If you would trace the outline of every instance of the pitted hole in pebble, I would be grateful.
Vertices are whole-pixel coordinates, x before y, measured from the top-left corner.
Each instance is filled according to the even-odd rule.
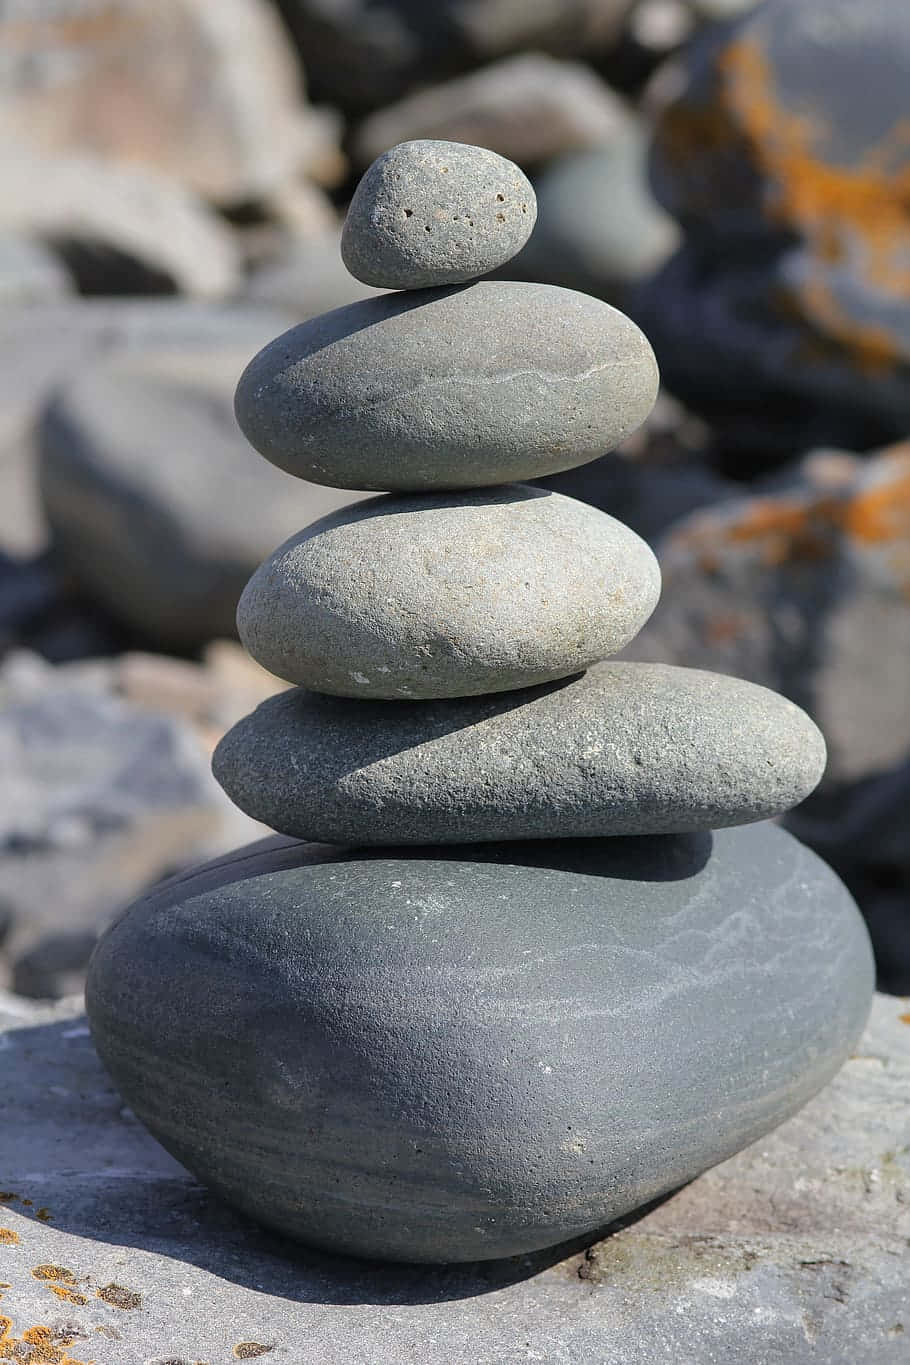
[[[192,1361],[184,1357],[156,1357],[145,1361],[142,1365],[200,1365],[200,1363]]]
[[[428,233],[432,232],[431,231],[431,227],[428,223],[425,226],[425,231]]]
[[[504,213],[497,213],[497,221],[504,223],[506,221]]]
[[[521,209],[522,213],[526,213],[527,211],[527,206],[526,204],[522,204]]]
[[[413,214],[413,209],[404,208],[404,214],[405,218],[410,218]]]
[[[505,198],[503,194],[497,192],[496,198],[499,203],[505,202]]]

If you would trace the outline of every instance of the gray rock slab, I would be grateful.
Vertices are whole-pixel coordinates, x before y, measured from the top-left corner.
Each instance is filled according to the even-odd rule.
[[[284,544],[253,576],[240,599],[237,618],[241,640],[255,659],[272,673],[317,691],[346,696],[400,699],[475,695],[529,686],[572,674],[614,653],[632,639],[653,609],[660,592],[659,570],[650,548],[623,524],[581,502],[523,484],[472,493],[376,498],[327,516]]]
[[[353,276],[370,285],[388,289],[413,289],[462,283],[488,273],[509,261],[527,241],[536,220],[536,199],[530,182],[518,166],[488,149],[447,141],[418,140],[400,144],[376,159],[359,182],[346,216],[342,236],[342,257]]]
[[[589,462],[617,444],[644,420],[656,399],[658,374],[648,340],[625,316],[601,301],[552,286],[483,280],[472,285],[390,294],[350,305],[306,322],[277,338],[251,361],[237,385],[236,414],[248,439],[267,459],[299,477],[336,486],[402,491],[483,486],[536,477]]]
[[[0,305],[7,306],[53,301],[64,297],[72,292],[72,283],[62,263],[47,246],[26,236],[5,232],[0,235]]]
[[[425,843],[687,832],[746,823],[777,815],[804,799],[819,781],[826,761],[823,737],[803,711],[775,693],[737,679],[664,665],[606,662],[575,679],[497,696],[397,703],[357,701],[294,689],[266,701],[229,731],[215,750],[212,769],[230,797],[248,814],[272,828],[296,837],[348,844]]]
[[[910,1091],[910,1002],[877,995],[865,1034],[836,1078],[792,1120],[590,1247],[451,1268],[384,1266],[307,1252],[261,1230],[211,1197],[147,1134],[121,1101],[98,1061],[76,1001],[47,1010],[0,995],[0,1060],[8,1097],[0,1140],[6,1189],[0,1224],[18,1238],[2,1245],[4,1290],[0,1311],[10,1322],[8,1341],[41,1324],[77,1359],[103,1365],[143,1365],[154,1360],[229,1362],[241,1341],[267,1346],[266,1359],[296,1364],[397,1365],[403,1360],[429,1365],[497,1365],[534,1359],[558,1365],[595,1361],[608,1365],[702,1365],[746,1361],[810,1365],[905,1365],[910,1317],[906,1251],[910,1230],[910,1162],[907,1151],[907,1096]],[[84,1304],[62,1301],[31,1273],[38,1264],[69,1270]],[[133,1308],[120,1308],[96,1294],[111,1283],[140,1298]]]
[[[827,865],[776,826],[766,823],[743,830],[664,838],[382,851],[373,855],[269,839],[167,884],[129,908],[98,944],[85,997],[96,1046],[129,1105],[167,1149],[216,1192],[271,1228],[330,1251],[409,1262],[454,1262],[522,1254],[585,1235],[678,1186],[788,1118],[836,1072],[864,1027],[873,990],[873,963],[865,926],[848,893]],[[748,1024],[738,1029],[743,998],[749,999]]]
[[[225,317],[220,337],[194,347],[188,342],[149,344],[130,354],[105,357],[83,370],[55,395],[43,413],[37,433],[41,501],[60,559],[92,598],[146,639],[184,649],[234,633],[236,604],[247,578],[273,546],[310,521],[355,497],[286,478],[257,458],[237,429],[232,410],[232,389],[251,352],[249,318],[234,330]]]
[[[626,115],[622,101],[589,67],[580,62],[556,60],[539,52],[526,52],[490,63],[471,73],[409,94],[399,101],[376,111],[362,122],[354,138],[353,155],[360,165],[367,165],[392,146],[409,139],[442,139],[487,147],[524,167],[539,165],[560,154],[608,142]]]

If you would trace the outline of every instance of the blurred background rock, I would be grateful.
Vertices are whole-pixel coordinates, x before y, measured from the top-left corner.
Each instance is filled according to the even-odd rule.
[[[593,465],[543,481],[619,516],[656,546],[664,572],[665,596],[633,655],[717,669],[769,684],[808,709],[826,732],[832,757],[822,789],[789,818],[792,829],[839,867],[871,923],[883,989],[910,993],[910,130],[904,103],[910,72],[910,8],[886,0],[391,0],[0,0],[0,851],[0,983],[26,996],[55,997],[79,988],[98,927],[156,878],[250,838],[250,822],[229,806],[208,774],[208,753],[225,728],[280,685],[245,658],[233,638],[233,607],[246,578],[281,539],[354,495],[303,484],[250,452],[234,424],[231,392],[248,357],[289,324],[373,293],[345,273],[337,248],[344,209],[363,167],[395,141],[425,136],[477,142],[516,160],[534,180],[540,211],[536,233],[506,274],[588,291],[623,307],[646,329],[661,362],[665,390],[644,429]]]

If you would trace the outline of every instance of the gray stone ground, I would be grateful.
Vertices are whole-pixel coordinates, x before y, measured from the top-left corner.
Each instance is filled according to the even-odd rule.
[[[123,1107],[96,1059],[78,1000],[47,1008],[0,996],[0,1058],[4,1119],[0,1140],[0,1359],[53,1361],[63,1365],[224,1365],[234,1360],[261,1358],[297,1365],[382,1365],[386,1362],[601,1365],[906,1365],[910,1343],[910,1002],[877,995],[870,1024],[856,1053],[829,1087],[785,1126],[590,1248],[477,1266],[415,1269],[344,1261],[292,1248],[219,1205],[160,1149]]]

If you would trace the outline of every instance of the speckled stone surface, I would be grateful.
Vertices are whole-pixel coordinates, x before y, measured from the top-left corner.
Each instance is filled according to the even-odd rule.
[[[746,823],[777,815],[804,799],[819,781],[826,761],[822,734],[799,707],[761,686],[716,674],[658,664],[606,662],[573,679],[495,696],[418,702],[355,701],[293,689],[268,700],[230,730],[215,750],[212,769],[230,797],[250,816],[293,837],[354,844],[423,843],[684,832]]]
[[[387,289],[413,289],[467,282],[508,262],[526,242],[536,221],[536,201],[533,187],[517,165],[489,149],[452,141],[416,140],[398,144],[377,158],[362,177],[350,204],[342,233],[341,255],[350,273],[366,284]]]
[[[412,1261],[454,1261],[519,1254],[594,1231],[723,1160],[791,1115],[835,1073],[859,1036],[870,1008],[874,970],[865,927],[851,898],[828,867],[785,832],[767,823],[744,830],[666,838],[428,850],[335,851],[271,840],[154,891],[125,914],[96,949],[86,998],[96,1046],[130,1107],[172,1153],[209,1187],[257,1219],[309,1244],[347,1253]]]
[[[236,416],[248,440],[264,457],[298,477],[339,487],[407,491],[484,486],[539,477],[588,462],[618,444],[645,419],[657,395],[658,373],[650,345],[634,323],[604,302],[557,286],[482,280],[472,285],[391,294],[339,308],[284,333],[258,354],[243,373],[236,394]]]
[[[281,546],[250,580],[238,606],[238,625],[244,645],[258,662],[277,675],[321,692],[350,696],[398,699],[465,696],[524,687],[572,674],[615,652],[634,637],[655,606],[660,590],[660,570],[648,545],[617,520],[573,499],[522,484],[470,493],[377,498],[327,516]]]

